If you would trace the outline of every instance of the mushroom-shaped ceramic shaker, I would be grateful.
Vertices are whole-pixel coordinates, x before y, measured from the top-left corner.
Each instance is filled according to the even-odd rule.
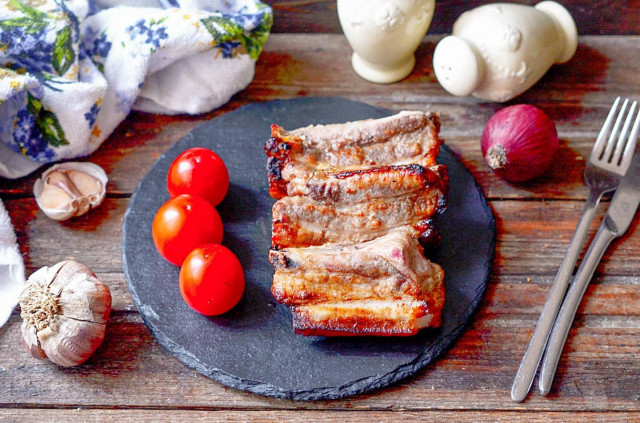
[[[444,89],[457,96],[471,95],[488,101],[505,102],[524,92],[540,79],[554,63],[564,63],[572,58],[577,48],[577,28],[569,12],[561,5],[553,1],[544,1],[534,6],[501,3],[489,4],[464,12],[453,25],[453,34],[441,40],[436,47],[433,56],[433,64],[435,75]]]
[[[415,63],[414,53],[423,39],[431,23],[435,6],[435,0],[337,0],[337,11],[343,31],[354,52],[352,56],[352,65],[357,74],[367,80],[378,83],[392,83],[404,78],[413,70]]]

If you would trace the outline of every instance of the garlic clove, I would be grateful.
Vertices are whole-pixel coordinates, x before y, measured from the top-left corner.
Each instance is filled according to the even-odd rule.
[[[41,196],[41,203],[43,207],[50,209],[57,209],[65,207],[73,200],[72,196],[64,190],[57,186],[49,184],[44,186],[42,195]]]
[[[53,187],[57,188],[63,191],[68,195],[69,199],[66,203],[62,202],[54,208],[58,210],[64,210],[68,212],[73,212],[75,217],[84,214],[89,210],[91,206],[87,197],[81,193],[70,176],[71,171],[61,170],[56,170],[49,173],[46,179],[41,197],[44,203],[50,202],[47,197],[48,191],[47,189]]]
[[[74,170],[68,172],[68,177],[81,195],[87,197],[92,205],[99,197],[100,192],[102,191],[102,183],[98,179],[87,173]]]
[[[56,319],[56,325],[48,327],[38,332],[38,339],[41,347],[49,360],[58,365],[65,367],[70,367],[84,363],[89,358],[102,342],[104,338],[106,330],[106,325],[102,323],[97,323],[84,321],[80,321],[61,315]]]
[[[66,367],[80,364],[87,360],[100,345],[104,337],[111,304],[111,295],[107,286],[98,280],[94,273],[87,267],[69,259],[50,267],[42,268],[32,274],[27,281],[26,287],[20,297],[21,315],[23,319],[22,330],[22,342],[32,356],[41,359],[48,359],[57,364]]]
[[[39,206],[48,217],[57,220],[63,220],[84,214],[91,209],[101,204],[105,197],[108,179],[103,169],[99,166],[89,162],[67,162],[53,166],[43,173],[41,177],[34,183],[34,195]]]
[[[94,273],[87,267],[75,261],[66,261],[64,266],[62,266],[50,287],[51,292],[59,293],[59,301],[62,312],[64,316],[78,320],[89,321],[96,323],[106,323],[110,314],[111,304],[111,297],[108,288],[98,280]]]
[[[74,199],[80,197],[82,194],[78,191],[73,183],[69,178],[68,171],[64,170],[53,170],[46,176],[45,186],[54,186],[62,190],[68,194],[70,198]]]
[[[24,321],[21,326],[22,336],[22,344],[33,357],[43,360],[47,358],[46,354],[41,347],[37,336],[37,332],[35,327]]]

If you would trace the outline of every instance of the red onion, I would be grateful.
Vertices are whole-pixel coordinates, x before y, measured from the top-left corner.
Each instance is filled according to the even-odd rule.
[[[521,104],[507,107],[494,114],[487,123],[482,134],[481,143],[482,151],[485,161],[494,171],[497,175],[509,181],[517,182],[530,180],[544,173],[549,167],[559,146],[556,127],[553,122],[543,111],[532,105]]]

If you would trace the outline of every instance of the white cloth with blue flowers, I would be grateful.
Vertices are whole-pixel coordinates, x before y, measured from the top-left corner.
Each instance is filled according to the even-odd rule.
[[[257,0],[13,0],[0,0],[0,176],[14,178],[26,175],[45,163],[87,155],[95,151],[132,109],[154,113],[170,114],[207,112],[226,103],[232,95],[246,87],[253,78],[256,60],[268,36],[272,21],[272,10]]]

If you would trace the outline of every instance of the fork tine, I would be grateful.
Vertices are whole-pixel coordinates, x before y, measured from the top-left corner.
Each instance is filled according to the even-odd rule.
[[[612,131],[607,142],[603,155],[599,158],[607,162],[611,161],[613,153],[614,148],[616,144],[615,138],[617,137],[618,131],[623,119],[626,108],[628,104],[628,99],[625,99],[620,109],[620,111],[617,117]]]
[[[640,112],[637,115],[623,155],[620,164],[621,167],[625,169],[628,168],[633,157],[636,149],[636,145],[638,140],[638,134],[640,131]]]
[[[621,161],[622,154],[628,142],[627,135],[630,128],[631,124],[634,119],[635,110],[637,106],[637,101],[634,101],[628,113],[620,135],[616,144],[612,159],[612,163],[615,165],[619,165]]]
[[[605,140],[611,127],[613,121],[617,111],[617,108],[621,98],[618,96],[615,100],[612,106],[597,138],[592,150],[591,158],[599,160],[604,152],[605,145]]]

